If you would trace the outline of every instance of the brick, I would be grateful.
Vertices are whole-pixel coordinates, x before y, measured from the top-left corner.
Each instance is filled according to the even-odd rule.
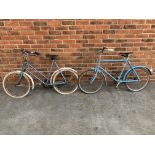
[[[142,42],[154,42],[154,39],[142,39]]]
[[[108,25],[96,25],[96,29],[107,30],[105,29],[110,29],[110,26]]]
[[[44,48],[44,46],[43,45],[39,45],[33,44],[32,43],[31,48],[36,48],[34,49],[39,48]]]
[[[56,31],[50,30],[49,33],[49,35],[61,35],[61,31]]]
[[[113,43],[114,41],[114,39],[103,39],[103,43]]]
[[[43,38],[41,35],[33,35],[35,36],[31,35],[29,37],[30,41],[32,39],[38,40],[39,38],[39,40]]]
[[[60,48],[69,48],[69,45],[62,44],[58,44],[57,47]]]
[[[67,35],[57,35],[56,34],[55,39],[69,39],[69,36]],[[70,39],[71,39],[71,38],[70,37]]]
[[[19,26],[19,22],[15,21],[6,21],[5,24],[5,26]]]
[[[103,30],[103,33],[106,34],[114,34],[115,32],[115,30]]]
[[[88,43],[88,40],[87,40],[81,39],[83,40],[76,40],[76,43]]]
[[[148,50],[152,50],[148,47],[140,47],[140,50],[144,51],[143,50],[145,51]]]
[[[33,25],[36,26],[47,26],[47,22],[40,22],[36,21],[38,22],[33,22]]]
[[[4,26],[4,23],[2,22],[0,22],[0,26]]]
[[[127,24],[132,24],[132,20],[118,20],[118,24],[124,24],[122,25]]]
[[[145,30],[144,28],[143,33],[155,33],[155,30],[151,29],[149,30]]]
[[[90,21],[90,24],[93,25],[99,25],[103,24],[103,21],[101,20],[94,20]]]
[[[68,30],[68,26],[58,26],[54,28],[56,29],[54,30]]]
[[[155,20],[146,20],[146,24],[155,24]]]
[[[39,30],[41,31],[35,31],[35,35],[48,35],[50,33],[47,31],[43,31]]]
[[[33,26],[32,22],[19,22],[19,26]]]
[[[75,34],[75,31],[63,31],[63,34],[66,35],[70,35]]]
[[[44,26],[40,27],[34,27],[31,29],[36,30],[54,30],[54,27]]]
[[[136,25],[137,29],[150,29],[151,27],[151,25],[145,25],[147,24],[143,25]]]
[[[132,24],[145,24],[145,20],[132,20]]]
[[[69,30],[80,30],[82,28],[79,26],[69,26]]]
[[[117,20],[107,19],[105,21],[104,19],[104,24],[117,24],[118,21]]]
[[[127,39],[117,39],[116,42],[121,43],[127,42]]]
[[[96,45],[94,44],[83,44],[83,47],[94,47]]]
[[[67,21],[62,21],[62,25],[75,25],[75,21],[69,20],[65,20]]]
[[[126,51],[126,48],[121,48],[123,47],[119,48],[115,48],[115,51]]]
[[[72,44],[75,44],[75,40],[63,40],[64,45],[65,44],[70,44],[68,43]]]
[[[89,25],[89,20],[77,20],[76,23],[76,25]]]
[[[63,52],[63,49],[53,48],[51,48],[51,52]]]
[[[151,25],[151,28],[154,29],[155,29],[155,25]]]
[[[36,33],[32,30],[23,30],[25,31],[21,31],[21,35],[34,35]]]
[[[61,44],[62,44],[63,41],[61,40],[56,39],[52,39],[51,41],[50,39],[50,43]]]
[[[121,46],[124,47],[133,47],[133,43],[122,43]]]
[[[43,36],[43,39],[55,39],[55,36],[51,36],[47,35],[48,36]]]
[[[50,41],[48,40],[37,40],[37,42],[36,40],[37,44],[49,44]],[[35,44],[35,41],[34,42]]]
[[[124,25],[124,29],[136,29],[136,25]]]
[[[25,36],[18,35],[20,36],[13,36],[17,39],[15,40],[28,40],[28,36],[23,35]],[[11,37],[11,36],[10,35],[10,37]],[[29,35],[29,37],[30,37],[30,36]]]
[[[83,35],[83,39],[95,39],[95,35]]]
[[[10,35],[20,35],[20,32],[18,31],[12,31],[12,30],[8,32]]]
[[[110,25],[110,29],[122,29],[124,27],[121,25]]]
[[[25,40],[24,39],[23,44],[35,44],[35,41],[33,40]]]

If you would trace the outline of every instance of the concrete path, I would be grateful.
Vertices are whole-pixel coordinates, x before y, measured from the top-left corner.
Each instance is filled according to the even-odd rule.
[[[0,134],[68,134],[110,134],[155,134],[155,84],[150,84],[146,89],[140,92],[135,93],[127,91],[122,85],[118,90],[111,86],[106,89],[102,90],[96,94],[90,95],[85,94],[79,91],[73,94],[65,96],[56,93],[52,88],[50,89],[38,88],[32,91],[30,95],[22,99],[13,99],[7,96],[0,86]]]

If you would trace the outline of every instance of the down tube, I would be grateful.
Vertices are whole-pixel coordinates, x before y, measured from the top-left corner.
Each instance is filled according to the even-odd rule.
[[[118,80],[107,71],[103,68],[101,67],[99,67],[100,70],[107,75],[113,80],[117,81]]]

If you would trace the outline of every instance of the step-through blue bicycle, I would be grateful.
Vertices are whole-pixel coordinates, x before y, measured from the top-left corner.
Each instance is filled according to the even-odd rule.
[[[99,53],[99,58],[97,61],[97,65],[94,67],[81,73],[81,74],[79,77],[79,87],[84,93],[88,93],[89,94],[98,92],[102,87],[104,84],[106,87],[107,83],[107,76],[108,76],[116,83],[116,87],[117,89],[120,84],[124,83],[130,91],[135,91],[133,92],[139,91],[145,88],[147,85],[150,79],[150,75],[151,75],[153,71],[147,67],[145,66],[133,66],[129,60],[129,56],[133,53],[131,52],[122,52],[118,54],[123,57],[123,59],[119,59],[111,60],[101,59],[102,54],[106,51],[114,51],[113,49],[109,49],[109,48],[104,47],[98,51]],[[114,63],[122,63],[124,64],[120,73],[117,77],[113,75],[105,69],[106,68],[101,67],[101,63],[105,63],[103,62]],[[129,68],[126,72],[125,69],[128,64]]]

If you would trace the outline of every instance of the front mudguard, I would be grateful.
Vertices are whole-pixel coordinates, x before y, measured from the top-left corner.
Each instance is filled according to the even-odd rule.
[[[102,75],[105,81],[105,86],[107,86],[107,79],[105,75],[102,71],[103,70],[97,69],[94,67],[90,68],[96,72],[96,73],[100,72]]]

